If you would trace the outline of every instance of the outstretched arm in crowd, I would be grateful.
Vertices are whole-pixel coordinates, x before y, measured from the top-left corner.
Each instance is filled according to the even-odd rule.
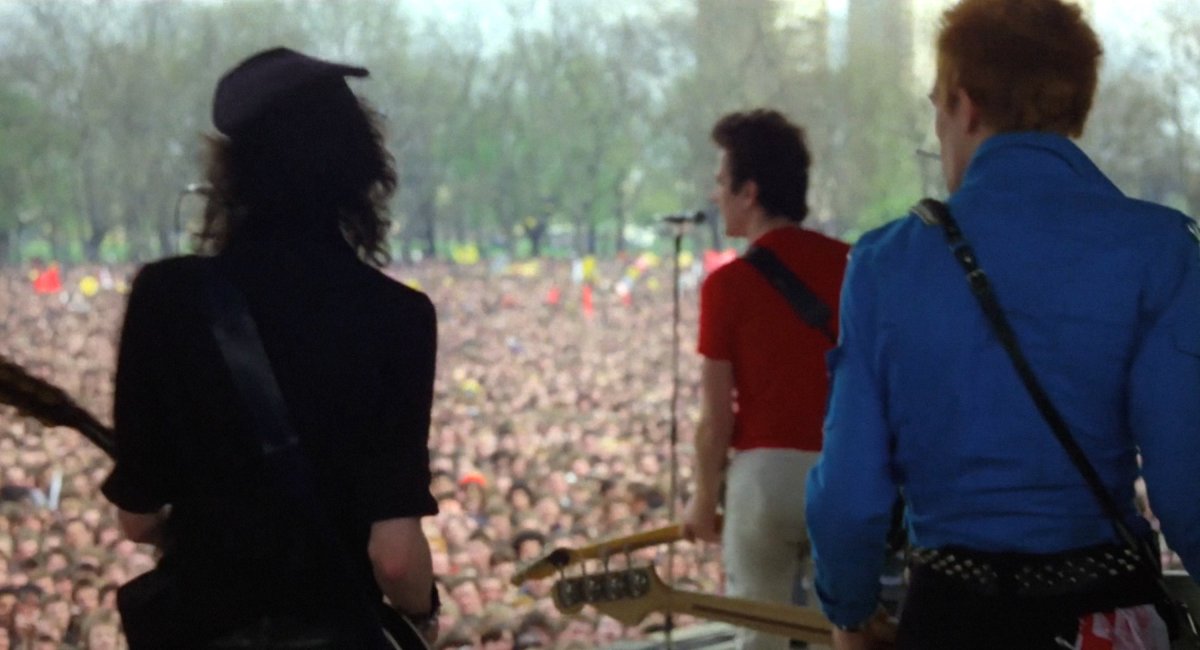
[[[716,512],[720,490],[720,485],[734,429],[734,417],[732,397],[734,386],[732,362],[705,358],[702,362],[702,413],[695,435],[695,476],[696,482],[695,491],[685,513],[684,525],[688,536],[708,541],[719,541],[720,536],[716,522]]]
[[[431,596],[433,579],[431,552],[418,517],[404,517],[373,522],[368,547],[368,554],[374,570],[376,581],[393,606],[401,613],[420,616],[430,613],[432,607]]]

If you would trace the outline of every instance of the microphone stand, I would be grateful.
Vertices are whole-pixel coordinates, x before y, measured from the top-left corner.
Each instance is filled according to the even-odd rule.
[[[673,308],[671,350],[672,384],[669,417],[669,465],[670,469],[668,511],[669,521],[676,522],[676,505],[678,498],[678,460],[677,453],[678,431],[678,415],[677,408],[680,386],[679,353],[680,341],[679,327],[681,318],[680,291],[681,278],[680,259],[683,235],[689,230],[689,222],[671,222],[673,233]],[[675,541],[668,543],[667,584],[674,586],[674,571]],[[673,612],[667,609],[664,623],[666,647],[673,648]]]
[[[674,223],[672,227],[674,244],[672,260],[673,276],[672,288],[673,308],[671,350],[672,386],[670,402],[669,433],[669,452],[670,478],[668,516],[671,521],[675,521],[678,492],[677,444],[678,434],[678,420],[677,405],[680,385],[679,356],[681,309],[680,293],[681,275],[680,260],[683,236],[688,228],[685,223]],[[672,567],[668,567],[668,579],[673,578]]]
[[[183,228],[181,221],[181,209],[184,198],[193,192],[186,188],[179,192],[175,203],[174,214],[174,225],[175,227],[173,240],[174,248],[171,252],[175,255],[180,255],[182,247],[181,243]]]

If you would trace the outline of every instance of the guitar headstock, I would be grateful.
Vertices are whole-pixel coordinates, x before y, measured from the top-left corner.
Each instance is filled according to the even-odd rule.
[[[638,568],[620,569],[560,579],[553,587],[552,596],[557,609],[565,614],[576,614],[587,604],[627,626],[639,625],[650,613],[667,612],[719,621],[793,639],[798,639],[827,646],[831,644],[831,624],[819,610],[786,604],[715,595],[694,591],[673,589],[661,581],[651,565]]]
[[[519,586],[528,580],[533,580],[547,578],[564,569],[583,560],[575,550],[566,548],[558,548],[522,567],[512,576],[511,581],[512,586]]]
[[[552,577],[555,573],[585,561],[594,559],[605,560],[610,557],[628,553],[650,546],[673,542],[683,538],[683,525],[673,524],[659,528],[608,539],[576,549],[558,548],[520,568],[510,581],[517,587],[527,580]]]
[[[7,404],[26,414],[52,426],[62,424],[74,404],[64,391],[32,375],[24,368],[0,354],[0,404]]]
[[[639,567],[605,572],[561,579],[555,584],[552,593],[554,602],[559,611],[568,614],[577,613],[587,604],[627,626],[637,625],[649,614],[666,608],[671,591],[661,580],[652,567]]]
[[[0,355],[0,403],[14,407],[17,411],[34,418],[49,426],[64,426],[77,429],[108,453],[112,453],[115,446],[109,429],[77,404],[65,391],[34,375],[5,356]]]

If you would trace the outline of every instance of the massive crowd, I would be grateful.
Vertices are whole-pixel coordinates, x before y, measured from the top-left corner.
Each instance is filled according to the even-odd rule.
[[[672,303],[669,264],[602,261],[593,278],[583,281],[578,263],[546,261],[508,269],[428,263],[392,268],[388,273],[429,293],[438,308],[440,349],[430,441],[433,485],[441,513],[425,520],[443,604],[439,648],[594,648],[662,629],[662,617],[655,615],[630,628],[589,608],[569,617],[558,612],[550,595],[553,579],[529,581],[515,588],[509,580],[522,564],[559,546],[573,547],[669,524]],[[116,587],[155,565],[154,549],[122,539],[111,507],[97,491],[111,464],[106,456],[73,430],[46,427],[0,406],[0,648],[110,650],[124,647],[114,603]],[[59,385],[104,421],[110,421],[115,346],[132,268],[77,268],[63,271],[61,292],[37,293],[25,269],[0,271],[0,352]],[[683,280],[679,359],[681,374],[678,427],[679,513],[690,485],[691,435],[698,409],[695,345],[698,268],[689,265]],[[654,565],[661,576],[673,576],[676,587],[719,594],[722,574],[716,547],[676,543],[670,568],[667,547],[651,547],[612,561]],[[693,622],[677,616],[676,626]]]
[[[431,263],[393,267],[388,273],[429,293],[439,311],[439,356],[430,444],[439,515],[425,520],[443,603],[440,647],[521,648],[590,648],[639,637],[663,626],[655,614],[630,629],[589,609],[570,617],[557,612],[550,595],[553,578],[511,586],[510,579],[521,564],[559,546],[572,547],[669,524],[672,303],[670,265],[644,258],[604,262],[582,273],[579,263],[547,261],[508,268]],[[98,487],[111,466],[106,456],[73,430],[47,427],[0,406],[0,648],[68,648],[98,650],[123,647],[115,604],[115,587],[154,566],[154,549],[124,541]],[[102,420],[110,421],[115,347],[132,267],[64,269],[61,292],[37,293],[24,268],[0,271],[0,352],[59,385]],[[695,339],[697,267],[689,264],[682,293],[678,446],[681,491],[689,486],[691,432],[697,413]],[[669,568],[667,547],[648,548],[612,562],[653,563],[661,576],[673,575],[678,588],[719,593],[722,576],[716,548],[678,543]]]

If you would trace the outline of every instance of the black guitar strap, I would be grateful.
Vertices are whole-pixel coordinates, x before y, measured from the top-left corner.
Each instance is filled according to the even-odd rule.
[[[968,285],[1037,409],[1068,456],[1082,476],[1122,542],[1141,558],[1146,567],[1155,577],[1161,598],[1177,611],[1168,612],[1159,607],[1160,613],[1172,631],[1173,638],[1184,632],[1177,627],[1186,626],[1193,639],[1197,634],[1196,625],[1185,605],[1174,601],[1163,580],[1158,549],[1138,539],[1123,520],[1117,504],[1083,450],[1073,436],[1065,419],[1041,384],[1020,346],[1015,332],[997,299],[985,272],[980,268],[976,254],[946,204],[926,197],[911,210],[926,224],[940,226],[946,241],[959,264],[965,272]]]
[[[764,247],[751,245],[742,258],[749,263],[764,276],[767,280],[787,301],[789,305],[803,322],[822,333],[835,346],[837,342],[830,323],[832,313],[831,309],[773,253]]]
[[[350,556],[316,492],[312,469],[299,444],[287,407],[253,319],[241,293],[218,267],[219,259],[204,260],[202,281],[208,318],[214,335],[237,391],[251,419],[250,425],[258,438],[269,480],[274,479],[283,496],[298,506],[297,514],[305,518],[309,533],[340,578],[342,591],[357,605],[353,609],[361,620],[355,625],[366,632],[361,638],[371,640],[370,647],[382,650],[394,650],[395,646],[384,636],[379,610],[381,603],[371,603],[365,588],[356,577],[357,573],[348,560]]]

